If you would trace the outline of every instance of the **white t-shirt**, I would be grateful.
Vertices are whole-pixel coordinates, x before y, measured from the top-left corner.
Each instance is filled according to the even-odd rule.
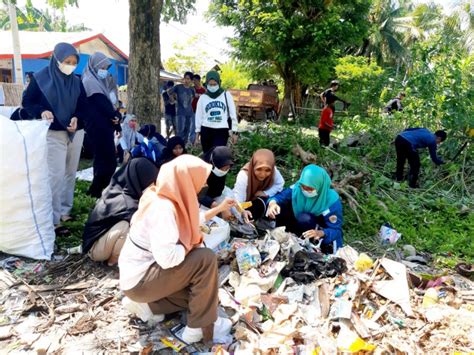
[[[248,181],[248,176],[245,171],[241,170],[238,174],[236,180],[233,191],[234,197],[239,203],[245,202],[246,200]],[[266,190],[264,192],[267,196],[271,197],[282,191],[285,183],[284,179],[278,169],[275,167],[274,179],[272,185]]]
[[[185,258],[185,249],[183,245],[178,244],[179,238],[179,232],[176,221],[173,205],[171,201],[156,195],[156,199],[152,204],[147,211],[145,216],[142,220],[131,225],[129,234],[119,256],[120,284],[122,290],[128,290],[133,288],[143,277],[150,266],[155,262],[164,269],[172,268],[180,264]],[[204,223],[204,213],[200,213],[200,223]],[[147,250],[147,251],[141,249],[132,242]]]
[[[232,96],[229,92],[225,91],[220,95],[214,99],[205,94],[201,95],[197,103],[195,118],[195,130],[198,134],[201,130],[201,126],[212,128],[229,128],[228,121],[229,114],[232,122],[232,131],[236,133],[238,124],[235,104]],[[228,108],[226,104],[226,97],[227,97]]]

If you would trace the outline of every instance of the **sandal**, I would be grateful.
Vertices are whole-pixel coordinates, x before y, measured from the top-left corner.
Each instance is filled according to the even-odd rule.
[[[59,226],[55,228],[55,235],[58,237],[66,237],[71,235],[71,234],[70,230],[66,227],[62,226]]]
[[[62,223],[63,222],[71,222],[75,220],[73,216],[69,215],[64,215],[60,217]]]

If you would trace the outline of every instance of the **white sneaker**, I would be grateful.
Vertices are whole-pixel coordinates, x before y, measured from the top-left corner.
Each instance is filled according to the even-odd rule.
[[[214,324],[213,335],[213,339],[214,343],[227,343],[228,341],[230,331],[232,327],[232,323],[230,319],[226,318],[219,317]],[[181,338],[185,343],[190,344],[198,342],[202,340],[203,336],[202,328],[191,328],[186,326],[182,334]]]
[[[165,317],[163,314],[154,315],[151,310],[147,303],[139,303],[132,300],[127,297],[122,298],[122,303],[125,309],[130,313],[135,315],[143,321],[146,322],[150,320],[156,323],[163,321]]]

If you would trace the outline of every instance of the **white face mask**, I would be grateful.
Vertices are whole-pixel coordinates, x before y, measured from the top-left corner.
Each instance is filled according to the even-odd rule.
[[[310,192],[302,189],[302,192],[305,197],[309,198],[313,198],[317,196],[318,194],[317,190],[314,190]]]
[[[228,170],[226,171],[221,170],[216,167],[215,166],[212,170],[212,171],[217,177],[221,177],[225,176],[228,172]]]
[[[105,79],[108,75],[108,70],[104,69],[99,69],[97,73],[99,78],[101,79]]]
[[[70,65],[62,63],[58,61],[57,63],[58,63],[59,70],[66,75],[71,75],[74,71],[76,69],[77,65]]]
[[[212,93],[214,93],[218,91],[219,87],[219,85],[208,85],[207,88],[208,91]]]

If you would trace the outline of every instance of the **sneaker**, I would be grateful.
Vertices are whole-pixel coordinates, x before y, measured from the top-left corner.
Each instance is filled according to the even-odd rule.
[[[154,315],[151,310],[147,303],[139,303],[132,300],[127,297],[122,298],[122,303],[125,309],[130,313],[136,316],[145,322],[151,320],[156,323],[163,321],[165,317],[163,314]]]
[[[218,317],[214,324],[213,335],[213,343],[227,343],[232,326],[231,320],[227,318]],[[198,342],[202,340],[203,336],[202,328],[191,328],[186,326],[182,334],[181,338],[185,343],[190,344]]]

